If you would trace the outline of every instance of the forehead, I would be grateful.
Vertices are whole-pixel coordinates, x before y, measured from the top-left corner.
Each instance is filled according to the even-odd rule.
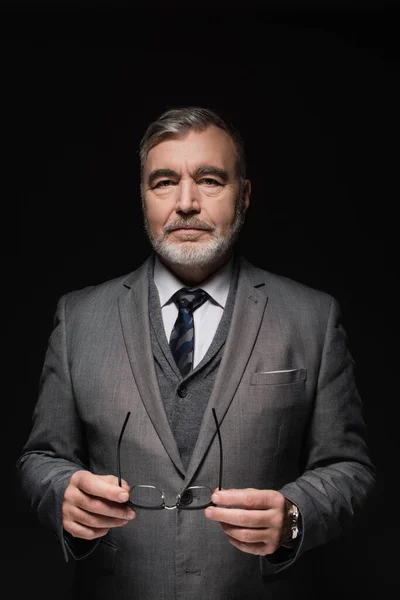
[[[187,168],[204,164],[216,166],[231,171],[235,170],[236,164],[236,153],[234,143],[228,134],[219,128],[212,126],[201,132],[195,131],[191,131],[183,137],[164,140],[151,149],[144,164],[144,171],[149,172],[155,169],[166,168],[170,168],[178,171]]]

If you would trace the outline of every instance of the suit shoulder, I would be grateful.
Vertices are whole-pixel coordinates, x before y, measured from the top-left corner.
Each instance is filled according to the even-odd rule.
[[[328,310],[332,303],[338,304],[336,299],[326,291],[316,288],[287,276],[269,271],[258,267],[244,261],[243,265],[245,269],[250,275],[251,278],[257,287],[263,286],[266,293],[270,296],[276,295],[285,300],[289,303],[293,301],[317,305],[321,307],[325,306]]]
[[[135,271],[92,285],[70,291],[61,296],[58,301],[57,312],[60,310],[71,317],[74,315],[86,316],[88,318],[107,312],[115,306],[121,294],[128,289],[135,285],[136,280],[142,270],[142,266],[135,270]]]
[[[132,274],[125,274],[96,284],[90,285],[70,291],[64,294],[63,298],[67,304],[73,304],[93,301],[94,300],[98,300],[103,297],[111,297],[119,293],[124,283]]]
[[[268,279],[271,287],[276,287],[278,286],[287,293],[300,297],[312,299],[319,302],[330,304],[334,299],[332,295],[325,291],[311,286],[305,283],[283,275],[268,272]]]
[[[128,288],[134,287],[142,276],[147,276],[148,271],[151,264],[151,257],[146,260],[134,270],[130,272],[104,281],[93,285],[90,285],[67,292],[60,298],[70,305],[76,304],[89,303],[95,301],[100,303],[103,299],[106,301],[111,301],[119,296],[122,291]]]

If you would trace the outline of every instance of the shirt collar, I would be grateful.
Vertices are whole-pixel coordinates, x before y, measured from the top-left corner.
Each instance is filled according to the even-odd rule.
[[[223,308],[225,308],[226,300],[228,295],[232,272],[233,264],[233,259],[231,258],[202,284],[199,286],[208,293],[212,300]],[[184,283],[171,272],[159,259],[156,254],[155,258],[153,275],[155,284],[157,288],[160,297],[161,307],[165,306],[171,299],[174,293],[183,287],[186,287]]]

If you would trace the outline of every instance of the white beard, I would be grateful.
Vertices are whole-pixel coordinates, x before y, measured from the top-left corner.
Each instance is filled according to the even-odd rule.
[[[184,242],[171,242],[166,234],[156,240],[151,240],[152,245],[156,253],[167,263],[182,267],[202,268],[215,262],[231,247],[231,236],[217,236],[207,241],[201,242],[186,241]]]
[[[155,239],[151,237],[148,226],[146,215],[144,215],[145,228],[151,244],[155,252],[163,259],[165,263],[181,267],[203,268],[219,262],[222,256],[230,250],[236,240],[244,221],[244,215],[238,210],[237,210],[234,222],[229,232],[225,235],[221,235],[213,230],[208,232],[210,239],[206,241],[188,241],[174,242],[169,239],[169,234],[168,229]],[[186,226],[190,226],[187,221]]]

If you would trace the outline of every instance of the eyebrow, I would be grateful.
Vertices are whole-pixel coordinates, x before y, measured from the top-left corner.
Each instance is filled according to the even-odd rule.
[[[224,169],[211,165],[201,165],[196,168],[192,175],[197,178],[202,176],[209,175],[214,175],[220,178],[223,182],[227,182],[229,178],[228,172]],[[156,169],[149,173],[148,180],[148,185],[150,186],[158,179],[164,177],[169,177],[180,178],[179,173],[172,169],[162,168],[164,169]]]

